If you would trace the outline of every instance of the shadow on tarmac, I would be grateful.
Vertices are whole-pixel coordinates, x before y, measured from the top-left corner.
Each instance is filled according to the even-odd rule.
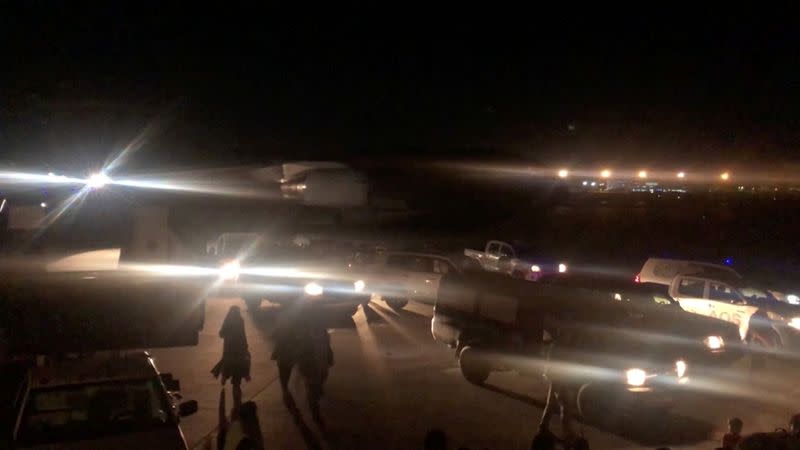
[[[316,436],[309,426],[305,422],[299,409],[294,403],[293,398],[287,402],[287,409],[291,414],[296,425],[301,434],[308,450],[321,450],[322,447]]]
[[[579,423],[592,426],[603,431],[611,433],[645,446],[658,446],[665,445],[674,446],[691,445],[708,440],[714,429],[713,425],[703,421],[661,410],[649,410],[644,408],[630,415],[616,414],[612,411],[606,411],[605,417],[589,418],[580,417],[576,418]],[[494,385],[484,383],[483,388],[540,409],[545,408],[545,401],[541,400]]]

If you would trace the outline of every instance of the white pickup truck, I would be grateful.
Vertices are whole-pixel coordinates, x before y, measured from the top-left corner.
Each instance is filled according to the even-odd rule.
[[[569,268],[565,262],[553,262],[542,260],[534,262],[525,257],[510,244],[503,241],[491,240],[486,243],[484,251],[469,249],[464,249],[464,255],[479,262],[483,269],[490,272],[502,273],[517,278],[535,281],[544,274],[551,273],[564,273]]]

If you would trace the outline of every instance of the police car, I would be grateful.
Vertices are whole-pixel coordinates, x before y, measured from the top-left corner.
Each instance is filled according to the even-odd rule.
[[[186,449],[187,445],[179,424],[179,418],[197,412],[197,401],[180,402],[179,383],[168,374],[160,374],[148,352],[139,351],[126,353],[98,353],[90,356],[67,359],[31,368],[19,390],[14,405],[16,416],[13,426],[12,443],[14,448],[111,449]]]

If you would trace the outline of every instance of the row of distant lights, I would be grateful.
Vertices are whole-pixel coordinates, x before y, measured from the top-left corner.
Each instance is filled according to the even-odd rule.
[[[569,177],[569,171],[566,169],[560,169],[557,173],[558,177],[563,179]],[[612,175],[612,171],[608,169],[605,169],[600,172],[600,178],[610,178]],[[637,174],[639,178],[644,179],[648,178],[648,174],[646,170],[640,170]],[[721,180],[725,181],[729,180],[730,176],[729,172],[724,172],[719,175]],[[686,173],[682,171],[676,173],[676,178],[681,179],[686,178]]]

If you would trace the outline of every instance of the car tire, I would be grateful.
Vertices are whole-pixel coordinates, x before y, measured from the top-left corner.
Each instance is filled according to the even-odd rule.
[[[260,308],[262,300],[261,298],[249,297],[248,297],[244,299],[244,301],[248,311],[256,311]]]
[[[400,311],[401,310],[408,304],[408,300],[404,299],[387,299],[386,302],[389,307],[396,311]]]
[[[459,364],[462,374],[467,381],[476,385],[483,385],[488,378],[491,371],[491,367],[483,357],[479,353],[477,350],[469,346],[465,346],[461,351],[459,355]]]

